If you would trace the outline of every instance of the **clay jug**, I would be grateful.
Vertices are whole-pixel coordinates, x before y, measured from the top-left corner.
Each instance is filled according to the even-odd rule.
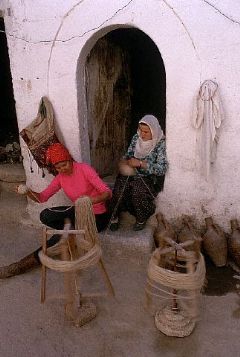
[[[163,214],[159,213],[156,216],[158,223],[158,225],[155,230],[154,235],[155,244],[158,248],[159,258],[159,264],[162,268],[171,270],[172,268],[172,261],[170,261],[168,255],[164,254],[161,254],[161,259],[160,257],[160,253],[164,251],[164,249],[171,246],[170,242],[175,242],[177,237],[174,230],[168,221],[164,218]]]
[[[231,225],[231,234],[228,240],[228,246],[229,252],[235,263],[239,266],[240,266],[240,229],[238,223],[239,222],[235,219],[230,221]]]
[[[212,217],[209,217],[205,218],[206,227],[206,231],[204,235],[203,236],[203,245],[204,249],[207,254],[211,259],[216,266],[219,267],[225,266],[227,262],[227,240],[225,235],[222,229],[216,224],[214,224]]]
[[[194,228],[190,217],[186,215],[184,215],[182,219],[182,227],[178,235],[178,242],[181,243],[188,241],[193,241],[193,244],[189,246],[184,248],[184,249],[194,251],[199,256],[201,249],[202,239],[201,237]]]
[[[162,213],[158,213],[156,216],[158,223],[154,233],[154,239],[156,247],[158,247],[162,248],[169,244],[164,240],[164,236],[165,237],[169,238],[175,241],[176,241],[176,235],[174,230],[171,226],[169,222],[165,219]]]

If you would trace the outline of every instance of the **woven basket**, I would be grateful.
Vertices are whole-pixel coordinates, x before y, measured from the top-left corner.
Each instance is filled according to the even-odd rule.
[[[207,226],[207,230],[203,237],[203,245],[204,249],[207,254],[211,259],[216,266],[219,267],[225,266],[227,262],[227,241],[226,237],[224,233],[221,229],[220,227],[213,223],[213,221],[211,217],[209,217],[205,219],[205,221]]]
[[[231,220],[231,223],[232,233],[229,238],[228,241],[228,246],[229,252],[235,263],[239,266],[240,266],[240,228],[239,228],[237,220]]]
[[[155,324],[158,330],[168,336],[178,337],[182,337],[189,336],[192,332],[195,326],[195,321],[192,320],[192,319],[185,316],[181,313],[174,313],[171,309],[170,307],[166,307],[162,310],[157,312],[155,316]]]

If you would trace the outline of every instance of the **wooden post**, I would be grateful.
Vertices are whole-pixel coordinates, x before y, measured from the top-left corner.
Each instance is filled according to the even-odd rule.
[[[100,269],[102,273],[110,295],[115,296],[115,294],[114,289],[112,285],[109,277],[106,270],[102,260],[101,257],[98,264]]]
[[[75,282],[76,277],[75,276],[75,272],[65,272],[64,275],[64,280],[65,300],[66,298],[65,305],[65,313],[67,318],[74,320],[76,319],[77,313],[76,295]],[[61,256],[62,260],[68,261],[72,259],[71,254],[71,248],[69,240],[69,236],[68,231],[71,227],[71,223],[69,219],[66,219],[64,225],[64,231],[66,231],[67,232],[62,235],[63,239],[61,247]],[[72,236],[71,239],[71,245],[75,244],[74,243]]]
[[[192,290],[194,291],[190,291],[190,293],[189,293],[192,298],[192,305],[190,310],[192,310],[191,313],[192,316],[190,317],[194,317],[196,318],[198,314],[198,303],[197,299],[198,295],[196,291]],[[187,272],[191,274],[193,274],[195,271],[195,262],[197,261],[196,257],[196,253],[194,251],[193,254],[189,255],[188,259],[187,260]]]
[[[41,284],[41,303],[44,303],[46,296],[46,266],[42,264]],[[47,251],[47,240],[46,227],[44,227],[42,237],[42,250],[45,255]]]
[[[173,301],[172,312],[173,310],[176,314],[179,310],[178,305],[177,303],[177,299],[176,296],[173,296]],[[174,265],[173,269],[176,273],[177,269],[177,249],[175,249],[174,256]],[[173,289],[173,294],[176,295],[177,295],[177,290],[175,289]]]

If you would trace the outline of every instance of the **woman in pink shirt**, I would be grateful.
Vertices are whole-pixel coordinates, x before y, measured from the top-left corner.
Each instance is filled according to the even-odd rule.
[[[56,176],[45,190],[39,193],[28,189],[26,193],[28,197],[37,202],[41,203],[46,202],[49,198],[62,189],[68,198],[72,201],[73,205],[69,206],[63,206],[48,208],[44,209],[40,214],[40,219],[42,223],[52,228],[59,229],[63,229],[65,219],[69,217],[74,227],[75,215],[75,210],[74,203],[80,196],[88,196],[91,200],[93,207],[93,211],[95,215],[97,230],[102,231],[107,225],[110,217],[106,209],[105,202],[111,198],[111,190],[100,178],[94,169],[86,163],[79,163],[74,161],[66,148],[61,143],[54,143],[48,149],[46,155],[48,164],[52,165],[57,172]],[[0,267],[0,278],[4,278],[23,273],[23,272],[40,264],[38,256],[40,248],[34,252],[17,262],[5,267]],[[60,239],[60,235],[54,235],[48,240],[47,245],[49,247],[57,243]]]
[[[73,206],[54,207],[52,208],[43,210],[40,215],[40,220],[45,224],[53,228],[59,229],[63,228],[64,218],[70,218],[74,226],[74,220],[75,212],[74,203],[80,196],[87,196],[91,199],[93,206],[93,211],[95,215],[98,232],[104,229],[108,222],[109,216],[106,209],[105,203],[111,196],[111,190],[107,186],[100,178],[94,169],[86,163],[79,163],[74,161],[66,148],[61,143],[55,143],[48,148],[46,156],[49,164],[53,165],[55,169],[58,173],[47,188],[43,191],[39,193],[29,191],[28,196],[41,202],[45,202],[52,196],[61,189],[62,189],[68,198],[73,202]]]

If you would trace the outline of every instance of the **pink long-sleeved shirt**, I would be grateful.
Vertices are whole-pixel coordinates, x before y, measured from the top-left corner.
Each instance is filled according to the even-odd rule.
[[[73,203],[80,197],[83,196],[88,196],[92,198],[97,196],[105,192],[111,192],[110,188],[104,183],[98,175],[96,171],[89,165],[85,163],[81,163],[73,162],[73,172],[71,175],[59,174],[55,177],[46,189],[39,193],[39,198],[40,202],[45,202],[52,196],[62,188],[66,195]],[[93,204],[93,208],[94,214],[100,214],[106,212],[106,207],[104,202]]]

